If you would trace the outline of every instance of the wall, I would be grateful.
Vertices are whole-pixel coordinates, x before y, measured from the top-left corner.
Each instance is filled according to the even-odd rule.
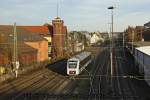
[[[8,53],[7,55],[5,51],[5,54],[4,51],[3,53],[1,49],[0,52],[0,65],[4,65],[8,64],[9,60],[8,59]]]
[[[33,63],[36,63],[37,61],[37,52],[25,52],[27,53],[23,53],[18,56],[19,60],[21,64],[26,65]]]
[[[47,36],[43,37],[47,40],[48,40],[48,59],[50,60],[52,57],[52,40],[51,36],[49,36],[45,37]]]
[[[37,61],[41,62],[48,59],[48,41],[43,40],[43,41],[27,42],[24,43],[38,50],[38,55],[37,53],[38,57],[37,55]]]

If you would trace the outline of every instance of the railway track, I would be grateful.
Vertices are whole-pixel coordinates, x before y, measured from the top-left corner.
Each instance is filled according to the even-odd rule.
[[[108,51],[106,49],[106,52],[103,63],[102,62],[100,67],[99,65],[100,68],[98,73],[99,77],[97,78],[99,78],[98,82],[99,80],[98,88],[98,92],[99,96],[98,94],[98,100],[104,99],[103,98],[103,96],[105,93],[107,81],[107,77],[103,77],[106,75],[107,75],[107,68],[105,67],[109,67],[106,65],[108,64],[106,59],[110,58],[109,57]]]
[[[97,100],[98,98],[98,100],[102,98],[102,82],[104,79],[102,81],[102,76],[100,76],[105,74],[104,69],[104,67],[106,63],[106,59],[108,59],[108,56],[107,51],[104,51],[101,56],[103,56],[104,60],[103,58],[102,61],[98,61],[98,64],[92,65],[97,67],[96,68],[92,76],[91,82],[92,84],[90,88],[89,95],[89,96],[88,100],[90,100],[94,98],[96,99],[94,100]],[[98,76],[100,77],[97,77]]]
[[[11,92],[11,91],[14,92],[15,88],[17,88],[19,86],[24,85],[22,84],[27,83],[32,80],[36,78],[38,77],[36,76],[40,76],[44,74],[43,73],[47,72],[44,70],[40,71],[39,71],[31,75],[31,77],[22,77],[17,80],[11,81],[13,82],[8,82],[8,83],[3,85],[3,86],[0,87],[0,92],[1,94]]]
[[[132,86],[131,88],[131,83],[129,83],[129,80],[131,79],[124,79],[120,77],[120,80],[119,77],[115,77],[117,78],[117,82],[119,94],[120,99],[118,100],[122,99],[120,100],[139,100],[135,94],[135,90]],[[116,59],[122,57],[123,56],[124,60],[125,58],[125,56],[122,55],[124,53],[120,51],[116,53],[115,54],[116,58],[115,56],[116,68],[117,66],[116,71],[116,76],[124,76],[125,74],[123,70],[126,70],[124,69],[125,65],[124,67],[123,63],[124,65],[123,60],[119,59]]]
[[[4,83],[6,84],[2,83],[4,84],[0,84],[0,94],[2,91],[3,90],[6,88],[8,89],[9,86],[10,88],[10,83],[17,84],[21,84],[29,80],[31,80],[29,78],[25,76],[22,76],[20,77],[16,80],[8,81]],[[36,72],[30,75],[33,77],[29,77],[32,79],[33,78],[39,73],[39,74],[44,72],[41,72],[44,70],[40,71],[42,70]]]
[[[29,86],[23,89],[23,92],[19,92],[15,94],[17,95],[13,97],[13,100],[16,100],[23,96],[24,94],[29,93],[38,93],[37,90],[41,89],[43,86],[44,85],[48,83],[49,82],[53,81],[53,80],[56,75],[56,74],[53,75],[46,79],[45,78],[45,77],[40,79]]]
[[[126,84],[130,90],[130,95],[128,96],[132,98],[128,100],[141,100],[137,98],[139,97],[136,95],[136,91],[132,83],[131,84],[131,79],[128,78],[126,81],[127,84]],[[123,55],[122,49],[120,53],[119,51],[119,56],[124,56],[125,59],[127,59],[127,57],[125,57],[125,55]],[[120,71],[122,74],[124,69],[125,70],[124,68],[126,67],[121,68],[123,69],[120,68]],[[119,59],[120,62],[122,62],[122,67],[123,65],[123,61],[122,61]],[[123,82],[124,81],[126,80],[124,79],[122,79],[122,84]],[[121,67],[121,64],[120,65]],[[129,93],[129,92],[128,91],[128,93]]]
[[[23,76],[13,81],[11,81],[5,84],[1,84],[4,85],[0,87],[1,92],[0,90],[1,95],[0,99],[3,100],[18,100],[23,99],[28,100],[28,96],[31,99],[33,93],[33,98],[37,94],[39,94],[41,96],[40,94],[42,94],[46,96],[40,99],[50,98],[50,95],[57,94],[63,91],[68,88],[67,87],[68,84],[72,84],[75,82],[70,82],[70,80],[66,77],[60,74],[54,72],[47,68],[44,68],[44,69],[37,71],[29,76],[30,75],[24,76]],[[60,72],[65,70],[64,68],[60,69],[59,67]],[[70,89],[71,88],[76,86],[70,85]],[[70,92],[69,88],[67,91]],[[55,66],[57,65],[56,63]],[[64,88],[65,86],[66,88]]]
[[[35,75],[35,76],[28,79],[27,80],[27,81],[22,80],[22,81],[19,82],[14,84],[13,82],[9,84],[14,85],[13,87],[11,86],[5,89],[7,89],[7,90],[2,92],[3,95],[1,95],[1,99],[2,97],[3,99],[4,100],[8,98],[10,99],[14,97],[15,96],[16,96],[24,91],[28,88],[32,88],[31,87],[33,88],[33,86],[37,85],[42,82],[44,82],[43,74],[50,73],[45,70],[44,70],[40,72]]]
[[[118,100],[125,100],[124,95],[125,95],[122,89],[123,89],[122,85],[121,85],[119,77],[115,77],[115,79],[113,79],[113,83],[115,84],[113,84],[115,88],[114,87],[115,92],[114,90],[115,96],[116,96]],[[115,65],[114,70],[115,70],[114,73],[115,76],[119,76],[119,72],[118,74],[120,65],[119,63],[121,63],[117,61],[117,56],[115,54],[117,53],[114,53],[114,67]]]

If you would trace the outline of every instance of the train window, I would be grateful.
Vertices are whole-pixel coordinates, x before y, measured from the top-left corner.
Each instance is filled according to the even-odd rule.
[[[72,62],[70,63],[69,61],[69,68],[76,68],[77,66],[77,62]]]

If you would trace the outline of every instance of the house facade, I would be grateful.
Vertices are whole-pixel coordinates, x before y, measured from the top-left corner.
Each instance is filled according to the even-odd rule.
[[[35,62],[41,62],[48,59],[48,43],[46,39],[37,34],[32,33],[20,27],[15,28],[17,29],[17,58],[21,64],[27,65],[32,63]],[[1,54],[0,55],[2,56],[0,60],[1,60],[0,64],[3,65],[7,65],[8,63],[13,61],[13,50],[14,46],[13,41],[13,26],[9,25],[0,25],[0,33],[1,38],[3,38],[0,42],[0,50]]]

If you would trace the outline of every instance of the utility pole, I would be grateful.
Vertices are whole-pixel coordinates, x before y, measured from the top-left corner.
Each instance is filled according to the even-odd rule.
[[[13,29],[14,27],[13,40],[13,45],[14,43],[13,48],[13,69],[17,68],[16,67],[17,55],[17,42],[16,29],[16,23],[14,23]]]
[[[13,45],[14,43],[13,48],[13,68],[15,71],[16,79],[18,75],[19,64],[18,57],[17,41],[17,36],[16,27],[16,23],[14,23],[14,27],[13,40]]]

